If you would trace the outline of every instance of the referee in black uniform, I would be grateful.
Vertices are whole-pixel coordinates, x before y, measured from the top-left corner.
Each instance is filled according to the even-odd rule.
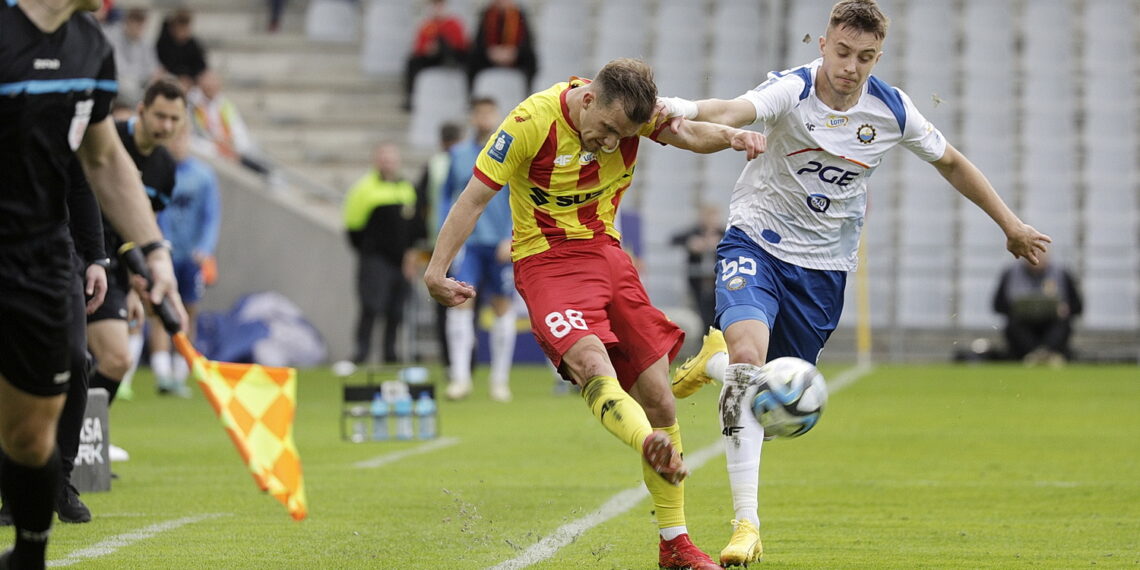
[[[0,492],[12,511],[16,536],[14,548],[0,555],[0,568],[43,568],[60,478],[60,460],[56,445],[56,425],[69,383],[71,342],[68,332],[72,319],[72,242],[67,227],[68,164],[77,154],[107,218],[124,238],[141,244],[162,244],[161,237],[136,168],[123,148],[108,113],[117,86],[111,49],[91,15],[76,13],[98,8],[100,0],[0,0],[0,273],[0,444],[5,452],[0,465]],[[168,296],[182,316],[185,312],[177,293],[169,252],[160,246],[150,246],[146,260],[155,282],[148,296],[152,302]]]

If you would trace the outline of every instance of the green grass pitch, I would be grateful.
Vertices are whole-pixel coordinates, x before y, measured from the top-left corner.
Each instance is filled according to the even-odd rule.
[[[96,517],[87,525],[56,524],[48,554],[51,562],[85,568],[488,568],[513,559],[561,526],[584,517],[615,495],[639,485],[637,455],[603,430],[576,395],[554,396],[548,369],[518,366],[511,377],[516,400],[507,406],[489,401],[480,371],[476,394],[464,403],[441,402],[441,432],[457,443],[419,454],[389,455],[417,450],[423,442],[346,443],[339,440],[340,381],[325,369],[300,371],[296,439],[305,465],[310,520],[293,522],[279,503],[259,493],[200,392],[191,401],[155,397],[151,378],[143,371],[136,382],[136,400],[116,403],[111,412],[111,439],[132,453],[130,462],[116,464],[112,492],[83,495]],[[819,426],[803,438],[765,444],[760,500],[766,568],[1068,568],[1140,567],[1140,374],[1136,367],[1071,367],[1055,370],[1014,366],[881,366],[833,396]],[[532,568],[656,569],[656,533],[648,498],[591,529]],[[731,504],[722,454],[711,457],[687,482],[688,525],[695,542],[715,558],[730,533]],[[689,456],[717,444],[716,388],[708,388],[677,405]],[[384,465],[360,469],[353,464],[385,456]],[[840,367],[824,367],[827,376],[839,375]]]

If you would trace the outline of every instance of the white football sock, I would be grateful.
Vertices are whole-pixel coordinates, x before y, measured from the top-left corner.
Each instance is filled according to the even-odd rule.
[[[151,353],[150,360],[150,366],[156,378],[156,382],[160,388],[170,388],[173,384],[173,374],[171,353],[168,351],[157,351]]]
[[[718,407],[725,448],[730,487],[732,494],[736,520],[748,520],[759,527],[757,494],[761,454],[764,431],[752,412],[751,405],[758,389],[759,377],[759,367],[751,364],[733,364],[727,366]]]
[[[687,528],[684,524],[680,526],[666,527],[660,529],[660,536],[667,541],[672,540],[683,534],[687,534]]]
[[[465,308],[449,308],[446,313],[446,333],[448,342],[450,361],[450,380],[452,384],[471,385],[471,356],[475,341],[474,310]]]
[[[509,382],[510,371],[513,361],[515,343],[517,335],[516,328],[516,317],[513,310],[508,310],[505,314],[497,317],[493,324],[490,337],[491,343],[491,366],[490,381],[492,385],[498,384],[505,385]]]
[[[175,355],[172,357],[173,365],[173,376],[176,386],[185,386],[187,378],[189,374],[189,367],[185,359],[179,355]]]
[[[144,339],[142,334],[130,334],[128,340],[128,349],[131,360],[131,364],[128,370],[124,375],[121,381],[120,390],[130,386],[134,373],[137,370],[144,344]]]
[[[710,357],[706,364],[706,374],[715,381],[723,383],[728,365],[728,356],[727,352],[720,352]]]

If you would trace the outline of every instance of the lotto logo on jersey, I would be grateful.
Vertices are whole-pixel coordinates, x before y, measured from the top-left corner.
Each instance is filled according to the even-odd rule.
[[[514,137],[505,131],[501,130],[496,137],[494,142],[489,149],[487,153],[489,157],[500,163],[504,163],[511,144],[513,143]]]

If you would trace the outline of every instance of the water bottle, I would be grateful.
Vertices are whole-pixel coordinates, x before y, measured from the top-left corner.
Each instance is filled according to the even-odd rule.
[[[432,439],[436,437],[437,433],[437,426],[436,417],[437,407],[429,392],[423,391],[419,396],[415,403],[414,410],[417,420],[419,429],[418,434],[419,439]]]
[[[362,406],[353,406],[350,410],[350,415],[352,419],[352,430],[350,438],[352,442],[357,443],[363,442],[366,438],[366,420],[365,418],[367,414],[366,409]]]
[[[387,440],[389,436],[388,431],[388,403],[384,398],[380,391],[376,391],[370,407],[373,425],[372,432],[372,440]]]
[[[406,389],[396,397],[393,403],[393,413],[395,417],[395,433],[396,439],[403,440],[409,440],[414,437],[413,422],[413,402],[409,394]]]

